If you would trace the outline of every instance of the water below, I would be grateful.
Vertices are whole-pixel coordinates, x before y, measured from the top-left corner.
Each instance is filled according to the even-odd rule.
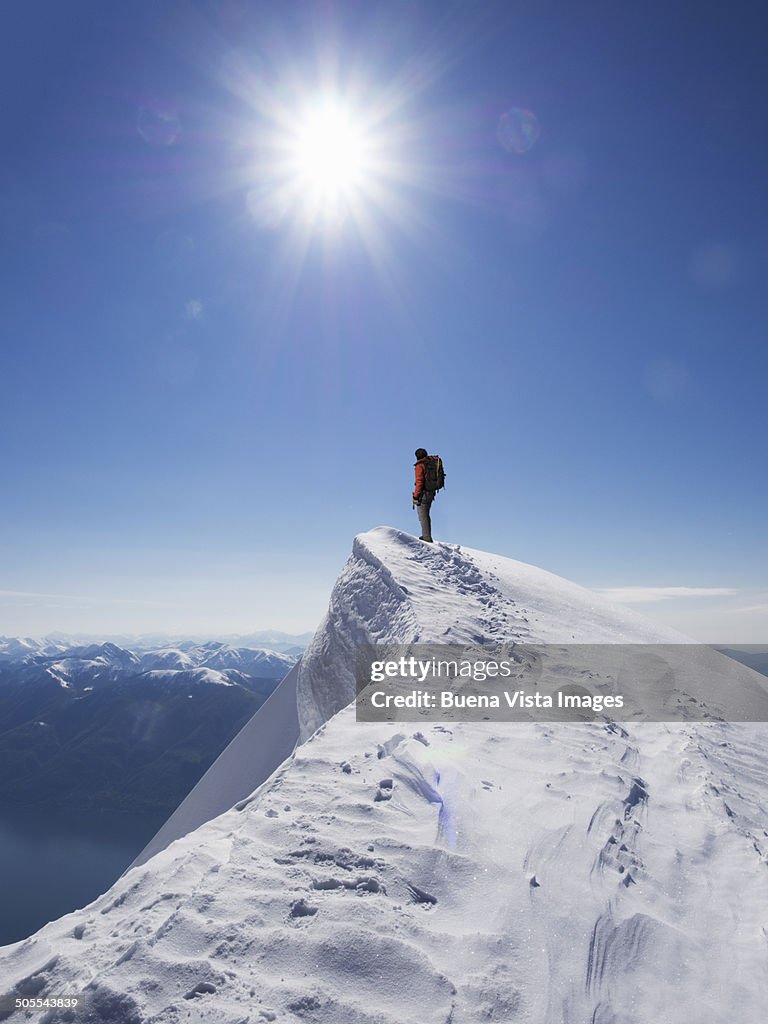
[[[164,818],[125,817],[102,819],[78,825],[51,812],[0,812],[0,946],[26,938],[46,923],[93,901],[113,884],[163,823]]]

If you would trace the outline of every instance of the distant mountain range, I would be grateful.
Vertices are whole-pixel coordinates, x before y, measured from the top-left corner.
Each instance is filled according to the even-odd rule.
[[[312,633],[291,634],[275,630],[257,630],[247,634],[217,635],[209,634],[198,636],[159,633],[94,635],[90,634],[68,634],[60,632],[53,632],[38,638],[15,638],[0,636],[0,660],[6,656],[21,658],[28,654],[51,654],[78,647],[111,644],[134,652],[153,651],[169,648],[187,649],[213,642],[233,648],[262,649],[295,655],[301,654],[311,639]]]
[[[170,814],[230,740],[265,701],[294,664],[301,649],[294,636],[284,639],[290,654],[263,647],[235,646],[220,641],[183,639],[172,645],[167,642],[152,646],[148,637],[138,638],[131,649],[111,641],[72,645],[61,635],[38,640],[0,637],[0,805],[10,808],[45,808],[79,815],[101,813]]]

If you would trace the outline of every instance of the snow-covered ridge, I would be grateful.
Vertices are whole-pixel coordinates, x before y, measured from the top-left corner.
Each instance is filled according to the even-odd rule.
[[[301,734],[304,739],[355,697],[354,663],[358,647],[363,644],[519,642],[526,643],[693,643],[688,638],[618,608],[595,593],[544,570],[511,559],[452,544],[425,545],[404,532],[383,527],[355,537],[353,551],[332,592],[328,613],[305,652],[299,672],[298,693]]]
[[[727,724],[515,723],[425,723],[421,728],[356,722],[351,705],[322,721],[350,697],[351,659],[357,642],[524,640],[531,642],[673,642],[675,637],[551,574],[493,555],[446,545],[429,547],[398,531],[382,529],[360,536],[333,592],[328,617],[307,651],[299,673],[299,713],[310,738],[247,798],[131,870],[91,906],[50,924],[28,940],[0,950],[3,989],[49,994],[84,990],[90,1003],[79,1020],[139,1024],[191,1021],[338,1024],[472,1024],[484,1020],[538,1024],[625,1024],[761,1021],[768,996],[768,811],[765,727]]]

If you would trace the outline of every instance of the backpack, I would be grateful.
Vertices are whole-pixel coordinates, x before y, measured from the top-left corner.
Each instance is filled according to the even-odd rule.
[[[437,455],[428,455],[425,461],[424,468],[424,488],[426,491],[437,492],[445,487],[445,475],[441,458]]]

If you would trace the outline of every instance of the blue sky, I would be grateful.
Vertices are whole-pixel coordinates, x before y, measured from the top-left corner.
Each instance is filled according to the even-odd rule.
[[[260,4],[239,0],[113,4],[29,2],[6,12],[0,71],[5,150],[0,172],[2,393],[0,412],[4,498],[0,511],[0,634],[165,629],[195,632],[314,628],[355,533],[383,523],[415,532],[409,497],[416,446],[443,454],[449,481],[435,508],[435,537],[503,553],[637,603],[643,613],[708,641],[759,642],[768,639],[765,425],[768,240],[765,228],[766,137],[761,121],[767,80],[756,6],[527,3]],[[359,184],[356,204],[344,218],[312,220],[298,191],[274,206],[284,169],[274,154],[321,94],[360,111],[387,160]]]

